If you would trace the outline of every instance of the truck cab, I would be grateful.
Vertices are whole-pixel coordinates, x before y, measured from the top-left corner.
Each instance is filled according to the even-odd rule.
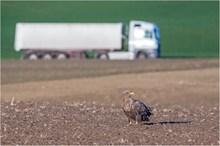
[[[156,24],[147,22],[139,21],[131,21],[129,27],[129,46],[128,50],[134,53],[134,57],[137,58],[154,58],[159,57],[160,49],[160,42],[159,29]]]
[[[156,24],[148,22],[140,21],[130,21],[129,27],[128,42],[128,51],[126,52],[110,52],[109,54],[109,58],[112,59],[131,59],[129,60],[138,59],[152,58],[156,58],[160,57],[160,38],[159,29]]]

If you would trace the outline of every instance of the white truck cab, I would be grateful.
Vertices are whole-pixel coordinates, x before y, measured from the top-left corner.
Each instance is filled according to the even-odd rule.
[[[128,44],[128,52],[110,52],[109,54],[109,58],[112,59],[129,59],[131,60],[136,59],[151,58],[155,58],[159,57],[160,53],[160,40],[159,29],[156,24],[142,21],[130,21],[129,27]]]

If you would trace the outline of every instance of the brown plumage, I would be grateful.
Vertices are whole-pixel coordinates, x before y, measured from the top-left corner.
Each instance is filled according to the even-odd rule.
[[[134,93],[132,91],[128,90],[127,90],[123,92],[123,101],[122,106],[123,110],[128,118],[129,123],[131,124],[131,119],[135,120],[137,125],[138,122],[149,121],[149,117],[153,114],[151,108],[147,105],[140,101],[134,99]]]

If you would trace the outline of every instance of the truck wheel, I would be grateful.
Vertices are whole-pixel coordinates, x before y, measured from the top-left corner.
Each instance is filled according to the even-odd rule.
[[[35,54],[30,54],[28,58],[30,60],[38,60],[38,56]]]
[[[138,59],[147,59],[148,57],[148,55],[147,54],[143,52],[139,52],[136,57]]]
[[[107,53],[100,53],[97,57],[98,59],[102,59],[105,60],[109,58]]]
[[[61,53],[57,55],[57,59],[59,60],[63,60],[67,59],[67,58],[66,54],[62,53]]]
[[[43,57],[44,60],[51,60],[52,58],[53,57],[49,54],[44,54]]]

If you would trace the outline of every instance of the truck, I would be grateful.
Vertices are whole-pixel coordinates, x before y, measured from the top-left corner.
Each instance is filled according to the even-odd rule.
[[[116,23],[17,23],[15,33],[15,41],[14,46],[16,51],[22,51],[22,59],[34,60],[43,59],[47,60],[54,59],[60,59],[58,60],[73,58],[95,58],[99,59],[120,60],[147,59],[145,58],[156,58],[160,57],[160,35],[158,26],[155,23],[135,20],[131,20],[128,25],[126,25],[120,22]]]

